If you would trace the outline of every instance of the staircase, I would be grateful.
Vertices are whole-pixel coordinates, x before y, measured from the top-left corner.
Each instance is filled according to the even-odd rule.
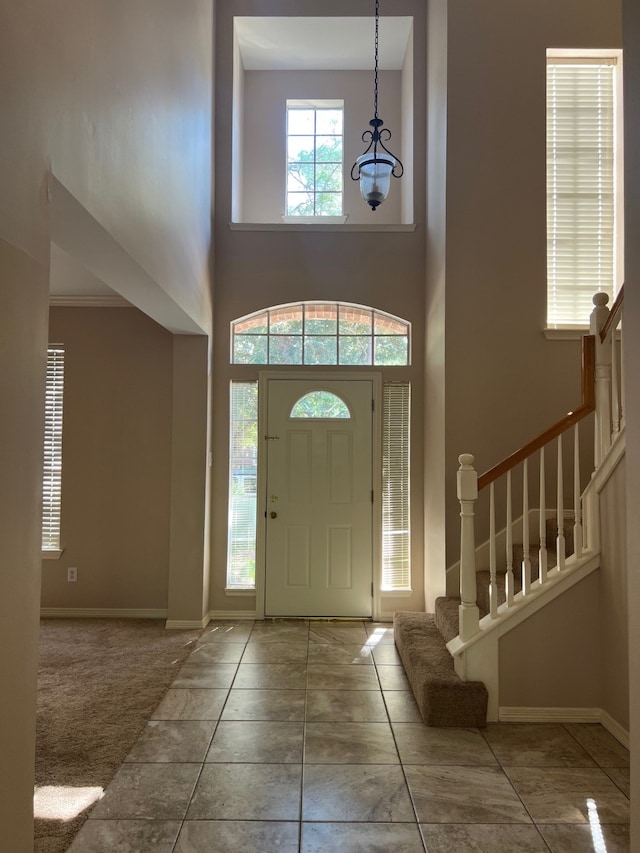
[[[399,611],[394,614],[394,633],[397,648],[425,724],[430,726],[457,727],[485,727],[487,720],[488,692],[484,682],[478,681],[462,680],[455,671],[454,659],[446,645],[459,636],[459,614],[461,599],[455,596],[442,596],[435,600],[435,614]],[[491,571],[487,570],[476,571],[477,601],[481,619],[490,615],[490,604]],[[555,544],[546,547],[548,569],[555,568],[557,561],[555,542],[556,534],[556,519],[546,519],[546,542]],[[496,573],[496,593],[499,607],[506,604],[507,566],[506,561]],[[529,548],[530,580],[534,583],[539,573],[539,548]],[[564,522],[565,556],[569,557],[573,552],[573,519]],[[512,546],[513,565],[522,565],[524,558],[523,544],[516,544]],[[519,574],[514,579],[514,596],[522,592],[522,582]]]
[[[461,602],[460,597],[445,596],[435,599],[435,616],[436,624],[446,644],[459,635],[459,609]],[[477,601],[481,619],[490,614],[491,600],[491,574],[489,570],[476,571]],[[546,543],[554,543],[553,546],[546,544],[547,567],[552,570],[557,564],[557,550],[555,545],[556,533],[556,519],[546,519]],[[507,567],[506,563],[496,573],[496,592],[499,607],[506,603],[506,583]],[[564,521],[565,558],[573,555],[573,519]],[[534,584],[539,574],[539,547],[529,548],[530,579]],[[521,566],[524,561],[524,549],[522,544],[515,544],[512,549],[514,566]],[[522,592],[522,582],[521,573],[514,574],[514,595]]]
[[[624,384],[618,374],[617,327],[621,319],[623,288],[610,312],[606,307],[607,295],[595,294],[590,336],[583,337],[582,405],[521,449],[479,477],[473,467],[474,457],[466,453],[459,457],[458,494],[461,508],[460,595],[436,598],[435,613],[395,612],[394,617],[395,643],[425,724],[432,726],[481,727],[498,718],[499,690],[499,639],[527,618],[600,566],[599,490],[624,450]],[[581,492],[579,422],[594,411],[594,463],[586,489]],[[565,513],[563,435],[573,428],[573,509]],[[489,535],[485,544],[476,550],[474,519],[479,493],[488,494]],[[538,517],[537,545],[531,546],[529,466],[536,458],[539,475],[538,505],[533,515]],[[544,453],[557,441],[554,471],[556,503],[551,519],[546,507],[548,458]],[[496,537],[496,483],[505,484],[506,527]],[[513,524],[512,471],[522,483],[522,518]],[[476,566],[478,554],[488,555],[488,568]],[[498,565],[496,542],[503,546],[504,564]],[[512,544],[516,530],[521,531],[521,544]]]

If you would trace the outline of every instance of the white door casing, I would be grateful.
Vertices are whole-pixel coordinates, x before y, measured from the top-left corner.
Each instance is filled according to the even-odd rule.
[[[263,449],[266,455],[265,560],[264,615],[273,616],[368,618],[372,616],[373,559],[372,538],[373,520],[372,483],[373,382],[369,379],[343,380],[271,378],[267,381],[266,432]],[[290,417],[297,401],[312,391],[328,391],[344,402],[350,417]]]

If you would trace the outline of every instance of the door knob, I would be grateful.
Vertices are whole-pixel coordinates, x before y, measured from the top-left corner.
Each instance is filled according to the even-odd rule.
[[[277,517],[277,512],[273,511],[270,512],[270,516],[273,520],[274,519]]]

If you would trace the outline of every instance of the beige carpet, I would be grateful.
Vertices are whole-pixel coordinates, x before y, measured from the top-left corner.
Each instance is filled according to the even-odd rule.
[[[92,800],[97,795],[92,790],[106,787],[170,685],[182,663],[189,654],[202,631],[167,631],[162,620],[47,619],[41,622],[36,739],[36,788],[35,853],[63,853],[86,818]],[[78,814],[78,802],[83,797],[88,805]]]

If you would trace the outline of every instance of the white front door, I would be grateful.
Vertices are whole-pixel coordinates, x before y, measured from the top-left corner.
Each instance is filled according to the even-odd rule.
[[[370,617],[372,613],[372,409],[373,389],[371,380],[314,380],[270,379],[268,383],[267,428],[266,446],[267,458],[265,616],[329,617]]]

